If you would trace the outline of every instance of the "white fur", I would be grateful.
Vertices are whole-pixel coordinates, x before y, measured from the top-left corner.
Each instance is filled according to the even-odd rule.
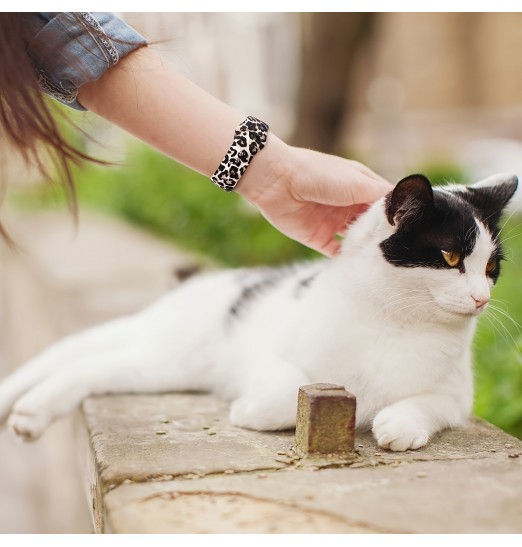
[[[189,281],[144,311],[59,342],[0,383],[0,422],[8,417],[9,428],[19,437],[30,440],[39,436],[53,419],[70,411],[87,395],[104,393],[177,391],[190,389],[207,390],[232,401],[230,419],[237,426],[262,430],[288,429],[295,425],[297,390],[302,385],[317,382],[329,382],[343,385],[357,397],[357,428],[364,430],[372,428],[379,446],[393,450],[416,449],[426,444],[433,432],[464,424],[471,411],[472,393],[470,347],[478,312],[473,297],[489,298],[490,285],[484,271],[494,245],[486,229],[478,220],[479,234],[474,252],[465,260],[465,271],[395,267],[384,260],[378,244],[397,230],[387,222],[382,200],[374,204],[349,230],[340,255],[330,260],[304,265],[250,304],[235,319],[228,317],[230,307],[240,292],[241,277],[262,275],[246,271],[229,271],[204,275]],[[319,272],[312,284],[295,297],[297,282],[308,274]]]

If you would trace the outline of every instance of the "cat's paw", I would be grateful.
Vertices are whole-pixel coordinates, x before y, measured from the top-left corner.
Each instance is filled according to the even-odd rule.
[[[391,407],[387,407],[378,413],[373,422],[373,426],[372,431],[377,442],[380,447],[394,451],[404,451],[410,449],[417,449],[427,444],[429,437],[429,432],[414,418],[404,412],[403,410]]]
[[[15,405],[7,421],[8,428],[15,436],[19,441],[33,441],[40,437],[49,424],[50,419],[46,413],[41,411],[36,411],[30,408],[25,408],[20,405]]]
[[[280,406],[276,404],[270,404],[245,396],[237,399],[232,403],[229,416],[231,423],[236,426],[248,429],[263,431],[272,431],[289,429],[295,427],[295,409],[290,413]]]

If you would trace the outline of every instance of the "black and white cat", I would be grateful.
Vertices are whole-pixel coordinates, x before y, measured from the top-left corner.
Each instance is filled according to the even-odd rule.
[[[477,318],[489,301],[491,288],[499,274],[502,251],[498,240],[500,215],[518,186],[514,175],[498,175],[469,187],[455,185],[433,188],[423,175],[412,175],[402,180],[389,195],[372,205],[349,229],[338,257],[281,269],[247,269],[205,274],[189,280],[146,310],[60,341],[0,383],[0,417],[19,438],[36,439],[53,419],[70,411],[89,394],[205,390],[232,401],[230,419],[234,425],[259,430],[285,429],[295,426],[297,389],[302,385],[323,381],[342,385],[357,396],[357,428],[372,429],[379,446],[397,451],[421,448],[436,431],[464,424],[470,413],[473,395],[470,347]]]

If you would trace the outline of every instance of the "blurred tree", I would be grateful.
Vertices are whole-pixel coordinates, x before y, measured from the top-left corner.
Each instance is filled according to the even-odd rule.
[[[348,86],[354,74],[357,56],[369,43],[377,15],[373,13],[341,13],[301,13],[302,31],[302,69],[300,89],[300,95],[298,99],[297,123],[292,140],[293,144],[329,153],[342,152],[336,147],[341,126],[345,120],[350,108]]]

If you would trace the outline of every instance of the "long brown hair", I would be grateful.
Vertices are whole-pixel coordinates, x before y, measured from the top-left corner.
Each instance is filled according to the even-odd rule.
[[[100,162],[89,156],[68,142],[60,130],[54,107],[39,89],[38,78],[26,50],[31,37],[31,30],[27,25],[29,13],[0,13],[0,133],[21,155],[26,164],[35,166],[45,178],[50,180],[53,168],[57,170],[58,177],[68,192],[69,201],[75,216],[77,211],[76,194],[73,180],[72,165],[79,164],[85,160]],[[0,234],[9,240],[4,228],[0,225]]]

